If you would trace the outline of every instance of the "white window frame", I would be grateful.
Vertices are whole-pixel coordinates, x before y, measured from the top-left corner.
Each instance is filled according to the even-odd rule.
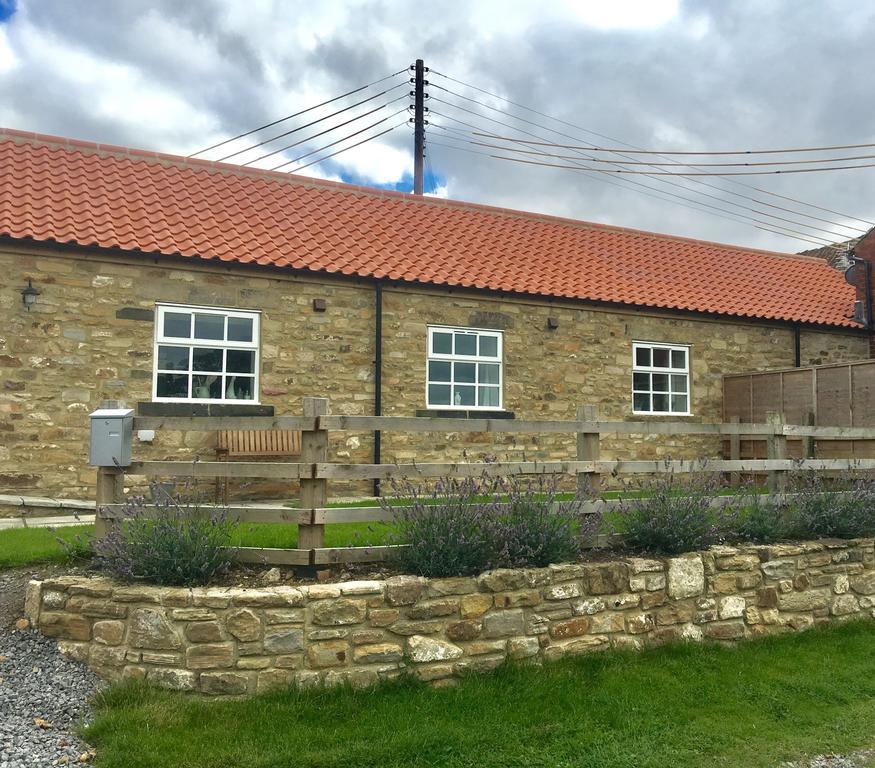
[[[634,341],[632,347],[632,381],[631,385],[633,413],[639,415],[662,416],[692,416],[692,387],[690,361],[691,345],[675,344],[655,342]],[[636,389],[634,383],[635,373],[662,374],[669,374],[669,389],[668,393],[669,408],[671,408],[671,394],[686,394],[687,400],[687,409],[683,411],[675,411],[639,410],[635,408],[635,394],[645,391]],[[651,366],[640,366],[637,362],[637,353],[639,349],[650,349],[652,362],[653,349],[664,349],[670,352],[682,350],[685,354],[685,368]],[[671,375],[684,375],[686,379],[686,393],[674,392],[671,385]],[[652,385],[648,391],[652,402],[653,390]]]
[[[426,408],[430,410],[500,411],[504,409],[503,387],[504,375],[503,348],[503,331],[455,326],[444,326],[430,325],[427,329],[427,338],[425,384],[425,396]],[[433,404],[429,403],[429,384],[444,384],[448,382],[431,382],[429,378],[429,361],[464,362],[498,364],[498,405],[483,406],[479,405]],[[432,352],[434,334],[448,332],[490,337],[497,339],[497,353],[495,357],[477,355],[447,354],[436,354]],[[475,401],[478,394],[479,380],[472,384],[464,383],[475,387]],[[451,372],[450,383],[452,399],[453,376]],[[475,379],[479,377],[479,366],[478,373]],[[489,384],[492,388],[497,385]]]
[[[178,402],[187,403],[260,405],[260,328],[261,312],[257,310],[241,310],[237,309],[165,303],[161,302],[155,305],[153,357],[152,398],[154,402]],[[170,346],[192,348],[208,348],[230,350],[254,351],[253,399],[236,398],[232,399],[226,398],[224,389],[222,398],[173,397],[158,397],[158,373],[185,373],[190,376],[195,375],[191,368],[191,355],[188,371],[176,371],[158,368],[159,346]],[[250,319],[253,325],[252,342],[237,341],[197,339],[193,336],[187,339],[164,336],[164,315],[168,312],[185,312],[194,314],[209,314],[235,318]],[[222,377],[226,376],[227,355],[223,357]],[[249,377],[249,373],[239,375]]]

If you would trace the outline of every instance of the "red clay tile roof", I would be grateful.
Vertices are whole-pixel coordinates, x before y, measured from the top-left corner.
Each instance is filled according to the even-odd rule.
[[[457,286],[764,319],[853,327],[854,288],[821,259],[762,251],[464,203],[431,199],[148,152],[0,129],[0,237],[262,265],[449,286]]]

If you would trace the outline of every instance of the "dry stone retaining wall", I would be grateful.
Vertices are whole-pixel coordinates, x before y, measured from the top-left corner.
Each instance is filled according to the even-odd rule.
[[[348,683],[362,687],[406,672],[436,684],[448,685],[465,672],[493,669],[507,659],[541,661],[613,647],[636,648],[678,639],[729,641],[806,629],[816,625],[875,614],[875,553],[872,539],[763,546],[721,547],[668,559],[629,558],[603,563],[561,564],[539,569],[490,571],[475,577],[429,579],[407,576],[296,587],[183,589],[120,584],[105,579],[69,576],[30,584],[27,601],[28,618],[46,635],[57,638],[62,652],[82,660],[106,680],[147,679],[165,687],[217,695],[250,694],[293,684],[306,686]]]

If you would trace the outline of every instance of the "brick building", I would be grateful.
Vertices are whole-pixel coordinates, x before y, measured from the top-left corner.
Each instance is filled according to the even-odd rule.
[[[580,404],[596,404],[606,419],[668,418],[720,421],[723,373],[868,358],[868,332],[853,318],[856,290],[822,259],[768,252],[445,200],[430,199],[184,158],[2,130],[0,149],[0,493],[89,497],[95,477],[86,460],[88,413],[104,399],[121,399],[145,413],[299,413],[303,395],[328,396],[334,413],[395,415],[470,414],[525,418],[572,418]],[[470,440],[385,434],[378,459],[384,462],[459,456],[462,448],[505,456],[568,458],[572,436],[532,437],[473,435]],[[134,448],[150,458],[212,457],[215,445],[211,435],[161,433],[154,443]],[[714,452],[702,439],[650,443],[603,440],[603,457]],[[375,451],[373,434],[344,434],[332,448],[334,457],[371,462]],[[39,292],[28,307],[23,299],[28,285]]]

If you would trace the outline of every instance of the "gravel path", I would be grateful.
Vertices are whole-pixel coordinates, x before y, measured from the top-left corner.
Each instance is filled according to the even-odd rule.
[[[17,768],[80,764],[89,762],[93,756],[88,747],[75,736],[75,728],[89,716],[87,702],[100,683],[88,669],[58,654],[55,642],[29,629],[16,629],[13,622],[22,615],[25,585],[36,572],[32,569],[0,572],[0,713],[0,768]]]

